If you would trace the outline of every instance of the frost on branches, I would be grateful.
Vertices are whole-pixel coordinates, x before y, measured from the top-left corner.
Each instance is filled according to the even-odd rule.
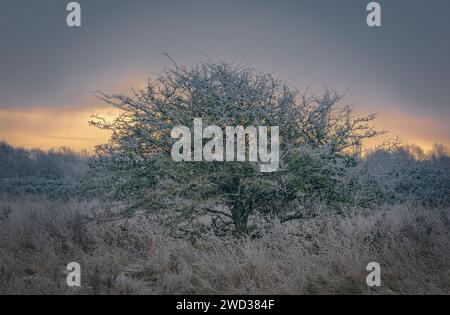
[[[151,211],[159,215],[161,221],[175,230],[190,233],[201,233],[209,230],[219,234],[230,231],[238,235],[249,234],[252,230],[251,218],[275,219],[285,222],[313,215],[305,206],[309,201],[318,200],[327,204],[335,204],[348,200],[352,196],[339,185],[350,169],[357,165],[363,140],[374,137],[381,133],[370,127],[375,115],[355,116],[349,106],[339,106],[342,96],[327,87],[321,96],[313,94],[309,89],[302,93],[270,74],[232,64],[205,62],[189,68],[173,63],[160,77],[149,81],[145,90],[133,91],[131,96],[98,94],[102,100],[121,110],[121,114],[111,122],[95,115],[91,125],[112,132],[108,143],[97,148],[99,158],[95,168],[96,186],[113,188],[111,193],[116,199],[128,201],[130,206],[121,214],[130,214],[137,210]],[[271,173],[260,173],[256,162],[175,162],[171,157],[171,147],[176,140],[171,138],[171,130],[177,126],[192,126],[193,118],[201,118],[204,124],[217,126],[225,130],[226,126],[278,126],[280,138],[280,157],[278,171]]]

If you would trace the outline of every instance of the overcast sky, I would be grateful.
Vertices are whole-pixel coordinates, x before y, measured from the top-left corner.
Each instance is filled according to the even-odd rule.
[[[7,120],[5,111],[23,111],[32,108],[63,111],[97,106],[98,102],[90,92],[101,89],[107,92],[121,91],[146,80],[148,75],[159,72],[169,63],[161,52],[167,52],[180,63],[190,65],[209,56],[214,60],[242,60],[265,71],[274,71],[302,90],[313,79],[319,90],[323,82],[341,91],[351,86],[346,102],[357,104],[359,109],[379,112],[386,126],[395,117],[405,118],[395,130],[420,141],[450,141],[450,128],[448,122],[450,115],[449,93],[450,83],[450,0],[400,0],[380,1],[382,8],[382,27],[374,29],[367,26],[366,21],[368,0],[329,0],[255,1],[247,0],[197,1],[99,0],[79,1],[82,8],[82,25],[79,29],[66,27],[66,6],[69,1],[57,0],[0,0],[0,122]],[[14,139],[14,123],[10,122],[9,127],[0,126],[0,138]]]

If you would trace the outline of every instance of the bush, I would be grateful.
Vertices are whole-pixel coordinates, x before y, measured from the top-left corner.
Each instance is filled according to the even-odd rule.
[[[268,218],[276,217],[283,222],[304,217],[304,213],[298,213],[297,205],[305,199],[315,200],[319,199],[330,204],[345,202],[349,196],[341,194],[338,188],[344,175],[354,164],[354,159],[363,140],[380,134],[369,126],[375,115],[355,116],[349,106],[339,107],[342,96],[327,88],[322,96],[317,96],[308,91],[301,95],[295,90],[272,76],[250,68],[244,68],[225,63],[206,62],[191,68],[182,67],[175,64],[157,79],[149,82],[145,90],[135,91],[132,97],[100,94],[102,100],[122,110],[122,114],[110,123],[98,116],[90,124],[111,131],[111,137],[108,143],[97,147],[98,158],[93,176],[96,182],[95,186],[113,190],[111,196],[130,204],[130,210],[141,208],[162,212],[173,226],[182,224],[183,228],[200,233],[211,228],[220,231],[228,230],[231,225],[236,234],[240,235],[249,233],[249,218],[257,214]],[[280,169],[273,173],[260,173],[254,163],[236,162],[213,162],[177,163],[171,159],[171,148],[174,141],[170,136],[172,128],[178,126],[191,126],[194,118],[202,118],[206,125],[217,125],[224,130],[226,126],[279,126],[281,138],[280,149]]]
[[[347,183],[342,189],[352,190],[354,204],[367,207],[379,205],[385,203],[393,204],[408,203],[414,206],[422,206],[430,208],[446,208],[450,206],[450,157],[442,154],[438,156],[433,152],[427,157],[424,153],[420,153],[416,147],[406,146],[399,146],[390,150],[380,149],[368,154],[347,177]]]

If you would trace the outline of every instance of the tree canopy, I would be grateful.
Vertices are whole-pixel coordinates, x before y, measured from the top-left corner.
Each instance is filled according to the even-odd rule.
[[[328,87],[320,97],[308,89],[302,93],[274,76],[252,68],[226,63],[204,62],[191,67],[180,66],[174,62],[160,77],[149,81],[145,89],[133,91],[131,96],[98,94],[102,100],[120,109],[122,113],[111,122],[95,115],[90,124],[112,132],[108,143],[97,147],[99,159],[96,169],[105,171],[98,181],[113,188],[112,193],[115,198],[129,201],[130,210],[139,208],[158,212],[167,217],[174,226],[187,226],[198,231],[211,228],[218,232],[232,229],[236,234],[249,233],[249,217],[256,214],[285,221],[302,218],[306,213],[299,213],[298,204],[315,197],[328,203],[342,202],[347,197],[339,188],[340,177],[353,165],[363,140],[380,134],[369,124],[375,119],[374,115],[360,116],[354,115],[350,106],[340,106],[341,95]],[[274,173],[261,173],[254,162],[175,162],[171,157],[171,148],[175,140],[171,138],[171,130],[177,126],[192,126],[193,118],[201,118],[206,125],[215,125],[224,129],[228,126],[278,126],[280,135],[280,168]]]

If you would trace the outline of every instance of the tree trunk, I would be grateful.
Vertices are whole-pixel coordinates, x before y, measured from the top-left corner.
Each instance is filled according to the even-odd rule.
[[[248,233],[248,221],[250,213],[245,207],[241,206],[237,207],[236,206],[231,209],[232,217],[233,222],[235,227],[235,234],[239,236],[240,235],[244,235]]]

